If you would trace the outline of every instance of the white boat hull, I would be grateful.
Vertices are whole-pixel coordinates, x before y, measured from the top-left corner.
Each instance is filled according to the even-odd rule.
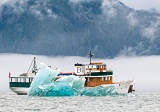
[[[27,95],[28,88],[18,87],[10,87],[10,89],[14,92],[19,95]]]
[[[108,84],[100,85],[103,87],[112,86],[116,87],[115,88],[116,93],[120,94],[124,94],[133,92],[134,91],[133,84],[134,86],[134,82],[132,81],[123,81],[125,82],[120,82],[112,84]]]

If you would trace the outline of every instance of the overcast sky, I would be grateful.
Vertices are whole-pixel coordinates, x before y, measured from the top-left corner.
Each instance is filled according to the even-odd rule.
[[[155,8],[156,9],[160,11],[160,0],[118,0],[124,3],[126,5],[132,8],[139,10],[143,9],[147,10]]]

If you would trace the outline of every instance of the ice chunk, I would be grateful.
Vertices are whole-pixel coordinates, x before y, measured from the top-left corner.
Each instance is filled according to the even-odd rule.
[[[52,80],[57,77],[57,76],[60,71],[58,70],[52,70],[47,66],[43,63],[40,63],[40,70],[39,68],[38,72],[34,78],[32,82],[28,91],[28,95],[36,95],[39,90],[38,88],[43,85],[46,84],[51,83]]]
[[[28,91],[28,95],[31,96],[75,96],[73,95],[82,96],[103,96],[113,94],[115,89],[114,87],[98,87],[88,88],[84,88],[85,80],[87,80],[83,77],[79,77],[74,75],[64,76],[60,77],[59,79],[55,80],[60,72],[60,70],[52,70],[43,63],[40,64],[40,70],[39,68],[38,72],[34,78]]]
[[[67,82],[69,85],[70,83],[71,88],[72,87],[75,76],[73,75],[69,75],[71,76],[64,76],[57,80],[55,81],[58,82],[62,82],[60,83]]]
[[[39,68],[38,72],[34,78],[28,91],[28,95],[31,96],[73,96],[74,94],[74,88],[80,88],[84,87],[85,79],[86,78],[78,78],[77,76],[73,75],[68,76],[64,76],[60,78],[55,81],[52,80],[55,79],[60,72],[60,70],[52,70],[43,63],[40,63],[40,70]]]
[[[73,81],[73,83],[72,88],[79,89],[83,88],[86,80],[87,79],[83,78],[75,77]]]

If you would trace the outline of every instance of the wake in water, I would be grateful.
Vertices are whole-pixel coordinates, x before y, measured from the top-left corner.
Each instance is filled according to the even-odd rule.
[[[60,77],[59,79],[56,79],[58,74],[59,74],[60,70],[52,70],[44,64],[42,62],[41,65],[40,69],[34,78],[28,91],[28,95],[31,96],[101,96],[114,95],[116,94],[114,86],[103,87],[97,86],[99,87],[85,88],[84,86],[85,82],[85,78],[84,77],[80,78],[74,75]]]

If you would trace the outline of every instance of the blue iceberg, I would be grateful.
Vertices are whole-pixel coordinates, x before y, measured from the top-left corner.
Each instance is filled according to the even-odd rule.
[[[60,72],[60,70],[59,69],[55,70],[50,69],[50,68],[43,63],[40,63],[40,68],[37,73],[32,82],[27,94],[30,96],[102,96],[111,95],[115,94],[115,89],[113,86],[103,87],[98,87],[86,88],[84,87],[85,83],[85,78],[83,77],[79,77],[74,75],[64,76],[57,79],[57,77]]]

